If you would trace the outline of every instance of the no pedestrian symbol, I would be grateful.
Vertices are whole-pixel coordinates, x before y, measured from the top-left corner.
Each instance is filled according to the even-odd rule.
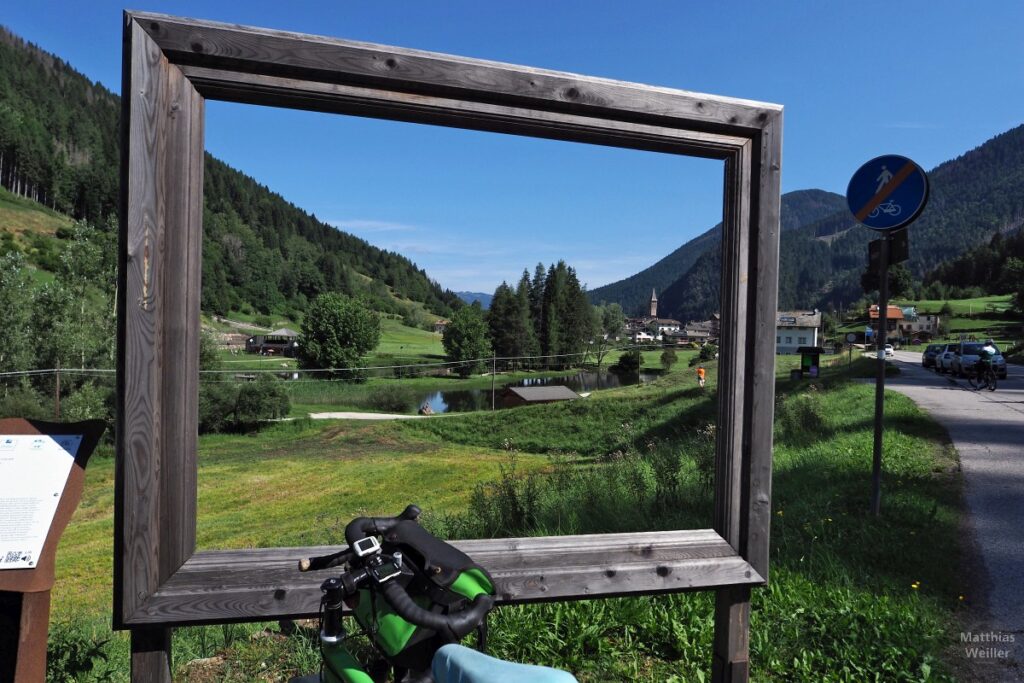
[[[928,178],[922,168],[910,159],[896,155],[887,155],[875,158],[861,166],[851,178],[847,192],[848,207],[858,221],[868,227],[880,231],[894,230],[908,224],[917,218],[925,207],[929,192]]]

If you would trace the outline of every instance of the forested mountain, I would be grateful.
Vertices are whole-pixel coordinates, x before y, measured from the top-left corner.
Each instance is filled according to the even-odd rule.
[[[478,300],[483,310],[489,310],[493,296],[494,295],[480,292],[459,291],[455,293],[464,303],[471,304]]]
[[[947,298],[944,293],[951,289],[977,288],[988,294],[1015,294],[1018,307],[1024,312],[1024,228],[1018,228],[1015,232],[1005,235],[999,232],[995,233],[987,244],[981,244],[954,260],[942,263],[925,277],[924,296],[936,299]]]
[[[340,231],[305,212],[251,178],[206,155],[203,261],[203,310],[219,313],[248,308],[258,312],[299,316],[310,299],[323,290],[363,296],[378,310],[404,314],[416,301],[438,315],[447,315],[462,302],[452,293],[444,290],[404,256],[376,248],[363,240]],[[75,71],[66,62],[26,42],[0,27],[0,186],[106,230],[114,230],[119,177],[119,97]]]
[[[589,296],[593,303],[604,301],[619,303],[628,314],[637,315],[646,311],[652,289],[661,297],[664,290],[690,270],[700,257],[714,247],[716,251],[721,237],[721,222],[701,235],[689,241],[648,268],[628,278],[590,291]],[[845,207],[845,199],[838,194],[813,189],[790,192],[782,197],[781,212],[781,230],[795,229],[835,213]]]
[[[929,271],[979,245],[987,245],[994,234],[1011,232],[1024,225],[1024,125],[999,135],[959,157],[938,166],[929,173],[931,192],[929,203],[922,215],[909,228],[910,256],[908,265],[914,279],[920,283]],[[779,309],[820,307],[827,309],[842,303],[847,305],[863,296],[859,279],[867,264],[867,243],[878,236],[875,232],[859,226],[845,207],[831,215],[781,233]],[[720,256],[716,247],[699,260],[679,279],[659,293],[659,315],[686,320],[702,318],[718,309],[719,299]]]

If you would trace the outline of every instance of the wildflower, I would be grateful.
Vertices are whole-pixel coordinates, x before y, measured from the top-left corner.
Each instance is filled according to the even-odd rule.
[[[914,590],[918,590],[920,586],[920,581],[915,581],[911,584],[911,588]]]
[[[777,516],[783,516],[783,514],[784,514],[782,509],[781,509],[776,512]]]
[[[960,601],[964,601],[965,600],[965,596],[961,594],[961,595],[958,596],[958,600]]]

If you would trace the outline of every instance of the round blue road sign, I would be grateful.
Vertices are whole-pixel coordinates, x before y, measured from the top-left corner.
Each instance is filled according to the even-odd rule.
[[[909,224],[918,217],[926,205],[929,193],[928,179],[923,169],[910,159],[896,155],[886,155],[875,158],[861,166],[851,178],[847,192],[848,207],[858,221],[868,227],[880,231],[894,230]]]

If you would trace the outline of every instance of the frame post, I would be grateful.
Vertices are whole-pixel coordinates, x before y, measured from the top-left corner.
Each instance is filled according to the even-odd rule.
[[[750,586],[731,586],[716,590],[715,621],[712,673],[712,683],[747,683],[749,676],[749,642]]]
[[[131,630],[131,680],[149,683],[172,683],[171,628],[137,628]]]

